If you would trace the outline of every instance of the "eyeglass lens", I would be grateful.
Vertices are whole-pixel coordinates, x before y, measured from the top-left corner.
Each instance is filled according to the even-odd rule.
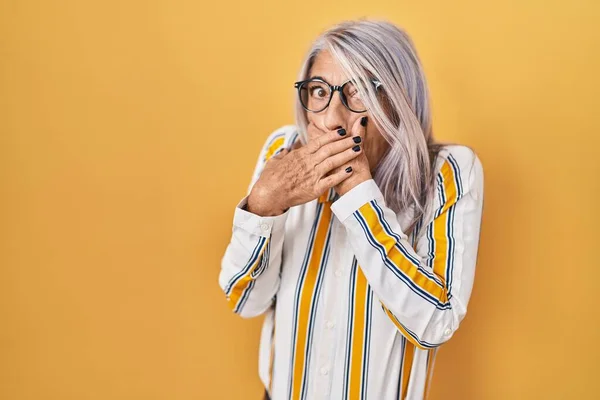
[[[299,88],[300,94],[300,100],[305,108],[313,112],[318,112],[324,110],[327,106],[330,100],[331,94],[331,88],[327,83],[316,80],[312,80],[303,83]],[[346,107],[355,112],[364,112],[366,108],[355,86],[352,82],[349,82],[344,85],[342,93],[339,93],[343,96],[342,101]]]

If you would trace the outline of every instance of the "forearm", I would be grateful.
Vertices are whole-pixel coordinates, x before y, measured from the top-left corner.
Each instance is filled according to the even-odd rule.
[[[421,257],[402,231],[395,212],[387,207],[383,196],[373,180],[355,187],[333,205],[332,209],[346,228],[350,243],[366,279],[381,302],[385,312],[402,333],[417,346],[423,348],[435,347],[448,340],[457,328],[466,311],[474,276],[476,250],[478,237],[463,232],[463,225],[478,226],[481,211],[468,201],[441,207],[442,211],[430,225],[431,243],[425,234],[421,244]],[[451,291],[453,281],[456,286],[456,291]]]
[[[285,222],[287,218],[287,213],[272,217],[257,215],[243,209],[247,202],[247,196],[236,207],[231,238],[221,262],[221,271],[219,277],[219,284],[226,295],[229,304],[233,311],[245,317],[250,317],[259,315],[269,307],[279,286],[279,271],[281,267]]]

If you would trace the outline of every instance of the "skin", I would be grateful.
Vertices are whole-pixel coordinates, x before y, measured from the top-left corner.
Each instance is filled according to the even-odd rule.
[[[349,110],[342,103],[338,92],[336,92],[327,108],[319,113],[306,112],[309,124],[307,129],[308,143],[305,147],[299,144],[290,151],[285,150],[270,159],[250,193],[247,207],[249,211],[262,216],[280,215],[290,207],[314,200],[331,187],[341,196],[359,184],[372,178],[373,172],[389,146],[374,124],[370,120],[370,112],[356,113]],[[319,76],[332,85],[341,85],[349,79],[328,51],[322,51],[316,58],[309,74],[310,77]],[[357,153],[351,148],[357,145],[353,137],[361,137],[360,149]],[[361,125],[362,117],[367,117],[366,126]],[[338,133],[339,129],[344,129],[347,134],[343,136]],[[348,167],[352,167],[350,174],[344,170]]]

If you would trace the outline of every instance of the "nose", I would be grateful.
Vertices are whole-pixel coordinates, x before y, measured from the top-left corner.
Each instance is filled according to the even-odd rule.
[[[324,120],[324,124],[327,129],[332,130],[345,127],[343,125],[345,120],[346,114],[346,108],[343,104],[340,97],[339,92],[334,92],[331,101],[329,105],[325,111]]]

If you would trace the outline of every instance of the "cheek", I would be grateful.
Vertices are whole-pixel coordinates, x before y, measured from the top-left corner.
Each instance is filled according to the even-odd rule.
[[[368,129],[367,134],[367,139],[365,145],[365,149],[370,162],[371,163],[378,162],[381,157],[386,151],[388,147],[387,141],[381,135],[377,129],[373,127],[373,129]]]

